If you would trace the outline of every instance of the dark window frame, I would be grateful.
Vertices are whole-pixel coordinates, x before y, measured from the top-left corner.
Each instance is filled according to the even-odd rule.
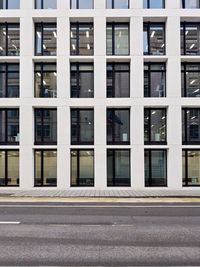
[[[200,69],[198,70],[187,70],[187,66],[193,66],[195,65],[200,66],[200,64],[195,62],[194,63],[182,62],[181,65],[182,68],[183,66],[183,70],[181,67],[181,74],[185,75],[184,76],[184,86],[183,84],[184,90],[184,94],[182,94],[182,97],[190,97],[188,96],[187,95],[187,72],[192,73],[199,73],[200,75]]]
[[[8,174],[8,152],[18,152],[19,157],[20,157],[20,153],[19,149],[0,149],[0,152],[5,152],[5,185],[0,185],[0,187],[4,188],[5,187],[19,187],[20,185],[20,176],[18,179],[18,184],[16,185],[8,185],[8,177],[9,179]]]
[[[56,184],[54,185],[44,185],[44,152],[49,151],[53,152],[57,152],[57,149],[35,149],[34,152],[34,187],[57,187],[57,178],[56,180]],[[40,161],[41,167],[40,171],[41,177],[41,185],[37,185],[36,180],[37,179],[36,176],[36,152],[41,152],[41,163]]]
[[[108,148],[107,151],[107,187],[131,187],[131,150],[129,149],[116,149]],[[115,166],[116,166],[115,162],[116,156],[115,152],[117,152],[118,151],[127,151],[129,154],[129,171],[130,177],[128,178],[124,178],[129,180],[129,183],[126,185],[116,185],[115,170]],[[113,175],[112,182],[113,185],[109,185],[108,182],[108,154],[111,150],[113,152],[112,163],[112,167],[113,165],[112,171]]]
[[[56,111],[57,113],[57,109],[55,108],[35,108],[34,111],[34,144],[37,145],[57,145],[57,141],[53,142],[44,142],[44,113],[46,110],[51,111]],[[41,115],[40,119],[41,127],[41,141],[36,141],[37,131],[36,122],[37,124],[36,111],[40,111],[42,115]],[[56,122],[57,124],[57,121]],[[56,130],[57,132],[57,129]]]
[[[81,0],[76,0],[76,4],[77,8],[75,9],[80,9],[79,6],[79,1]],[[70,9],[74,9],[72,7],[72,0],[70,0]],[[94,0],[92,2],[92,8],[89,9],[94,9]]]
[[[129,98],[130,96],[130,63],[128,62],[122,62],[124,63],[120,62],[119,63],[117,62],[107,62],[107,68],[108,66],[109,65],[113,66],[112,67],[112,71],[110,71],[107,69],[107,80],[108,78],[108,73],[112,73],[112,97],[109,97],[108,94],[108,85],[107,88],[107,98],[120,98],[115,96],[115,74],[118,73],[129,73],[129,96],[126,97]],[[128,70],[117,70],[114,68],[118,65],[126,65],[128,66]],[[119,97],[122,98],[126,98],[124,97]]]
[[[182,3],[182,7],[183,9],[187,9],[187,7],[185,7],[185,4],[186,0],[182,0],[181,3]],[[200,2],[199,0],[199,5],[198,3],[199,7],[195,8],[197,9],[200,8]]]
[[[70,151],[70,186],[75,188],[76,187],[95,187],[95,167],[94,169],[95,165],[94,165],[95,163],[95,153],[94,155],[95,150],[90,148],[88,149],[80,149],[72,148]],[[91,185],[86,185],[80,184],[80,151],[92,151],[93,153],[93,184]],[[72,182],[72,157],[71,155],[73,151],[76,152],[77,152],[77,185],[73,185]],[[87,178],[90,179],[92,178]],[[86,177],[85,179],[87,179]]]
[[[167,145],[167,108],[150,108],[146,108],[145,106],[144,111],[147,110],[149,114],[148,117],[149,117],[148,132],[148,137],[149,141],[144,141],[144,145]],[[165,117],[166,135],[165,137],[166,141],[151,141],[151,115],[150,117],[152,110],[160,110],[165,111]],[[145,116],[145,113],[144,114]]]
[[[92,142],[82,142],[80,139],[80,111],[93,111],[93,122],[94,120],[94,109],[92,108],[71,108],[71,145],[94,145],[94,137]],[[77,141],[72,141],[72,111],[76,111],[77,113],[77,124],[76,128],[78,129],[77,134]],[[93,125],[93,130],[94,128],[94,123]]]
[[[35,41],[34,39],[35,47],[34,52],[35,56],[57,56],[57,37],[56,40],[56,48],[55,55],[46,55],[44,52],[44,46],[43,48],[44,40],[44,27],[47,26],[52,26],[56,28],[56,34],[57,32],[57,23],[55,22],[56,23],[46,22],[38,22],[36,23],[35,24]],[[37,27],[41,27],[41,45],[40,50],[41,48],[41,54],[37,54],[37,39],[36,37],[37,33],[36,29]]]
[[[180,27],[180,31],[183,26],[183,29],[183,54],[182,51],[182,42],[181,45],[181,55],[192,56],[199,56],[200,54],[200,43],[199,46],[199,52],[196,54],[190,54],[186,53],[186,27],[189,26],[196,26],[194,27],[198,26],[199,28],[199,40],[200,38],[200,22],[189,22],[183,21],[185,22],[181,22]],[[182,41],[181,39],[180,37],[180,41]]]
[[[187,125],[188,127],[187,120],[187,111],[195,110],[199,110],[200,112],[200,108],[195,108],[197,107],[192,108],[193,107],[189,108],[182,108],[182,123],[183,121],[183,112],[184,114],[184,133],[185,139],[184,141],[182,137],[182,145],[200,145],[200,141],[189,141],[188,138]],[[200,128],[200,125],[199,126]]]
[[[5,142],[1,142],[0,140],[0,145],[19,145],[19,141],[11,142],[8,141],[8,112],[10,111],[14,111],[18,112],[19,118],[18,123],[19,121],[19,133],[20,131],[20,109],[18,108],[0,108],[0,111],[4,111],[5,113],[5,126],[4,124],[5,130]]]
[[[70,24],[70,31],[71,33],[71,28],[74,27],[76,28],[76,45],[77,49],[76,50],[76,54],[73,54],[71,51],[71,49],[72,39],[70,35],[70,55],[73,56],[90,56],[88,57],[94,56],[94,23],[92,22],[73,22],[71,23]],[[91,55],[81,55],[79,49],[80,48],[79,33],[80,31],[79,26],[85,26],[92,27],[93,33],[93,46],[92,48],[93,50]]]
[[[185,183],[182,184],[183,187],[200,187],[200,184],[198,185],[187,184],[189,183],[189,179],[188,174],[189,174],[188,161],[188,151],[200,151],[198,148],[196,149],[183,149],[182,152],[182,157],[184,152],[185,155]],[[183,183],[183,179],[184,177],[182,177],[182,181]],[[183,169],[182,172],[183,174]]]
[[[167,96],[167,86],[166,82],[167,84],[166,73],[166,63],[160,62],[145,62],[143,67],[148,66],[148,70],[145,70],[144,68],[144,74],[147,73],[148,75],[148,96],[145,96],[144,94],[145,99],[147,97],[152,97],[151,94],[151,73],[164,73],[165,88],[164,96],[160,98],[163,98]],[[151,67],[152,66],[154,65],[162,65],[164,66],[164,70],[152,70]]]
[[[6,52],[4,56],[10,56],[19,57],[20,55],[20,23],[10,23],[4,22],[6,23],[0,23],[0,26],[4,26],[6,31],[6,41],[5,45],[6,49]],[[19,55],[9,55],[8,44],[8,38],[9,40],[8,36],[8,32],[9,26],[18,26],[19,30]]]
[[[115,0],[112,0],[112,5],[111,9],[116,9],[115,6]],[[127,9],[131,8],[130,7],[130,0],[126,0],[128,1],[128,8]]]
[[[84,63],[86,62],[71,62],[70,65],[70,98],[82,98],[84,97],[80,97],[80,87],[79,83],[80,73],[92,73],[93,75],[93,96],[89,98],[94,98],[94,63],[92,62]],[[76,78],[77,90],[76,90],[78,93],[78,97],[73,97],[72,94],[72,83],[71,74],[74,73],[76,74]],[[80,72],[80,66],[84,66],[82,65],[91,65],[93,67],[93,71],[90,71],[86,70],[88,71],[82,70]],[[77,67],[76,71],[75,71],[71,69],[73,65]]]
[[[5,96],[1,97],[2,98],[19,98],[20,96],[20,64],[18,63],[0,63],[0,66],[5,66],[5,71],[1,71],[0,69],[0,73],[5,73],[5,92],[6,92]],[[15,73],[19,74],[19,87],[18,96],[16,97],[8,97],[8,74],[10,73]],[[18,71],[14,70],[8,70],[8,66],[11,65],[18,66],[18,68],[19,66]]]
[[[41,74],[41,82],[40,87],[41,85],[40,93],[40,97],[38,98],[57,98],[57,94],[56,93],[56,97],[46,97],[44,94],[44,86],[43,81],[44,73],[52,73],[56,72],[57,75],[57,63],[43,62],[38,62],[34,64],[34,96],[36,99],[36,74],[39,73]],[[44,70],[44,65],[51,65],[51,66],[55,65],[55,70]],[[40,66],[41,70],[36,70],[37,65],[38,66]]]
[[[168,150],[166,149],[144,149],[144,157],[145,155],[146,150],[149,154],[149,161],[148,159],[149,163],[149,185],[146,185],[146,177],[144,177],[145,179],[145,187],[168,187],[168,164],[167,166],[168,162]],[[152,175],[152,151],[160,151],[165,152],[165,159],[166,171],[165,169],[166,183],[163,185],[152,185],[152,178],[153,180]]]
[[[144,22],[143,25],[143,33],[144,31],[145,26],[147,29],[147,37],[148,47],[148,51],[146,54],[143,50],[143,55],[146,56],[161,56],[161,57],[166,55],[166,26],[165,22]],[[163,54],[157,54],[159,55],[155,54],[157,55],[151,53],[151,43],[150,38],[151,40],[150,32],[150,28],[153,26],[161,26],[163,27],[164,35],[164,50]]]
[[[44,9],[44,0],[40,0],[41,2],[41,8],[37,8],[37,0],[35,0],[35,6],[34,4],[36,10],[37,9]],[[57,0],[56,0],[56,4],[57,4]],[[56,7],[56,9],[57,9],[57,8]]]
[[[107,135],[106,133],[107,139],[107,145],[130,145],[130,130],[131,132],[130,125],[130,115],[131,113],[130,108],[111,108],[107,107],[106,114],[106,118],[109,118],[108,117],[108,111],[111,111],[113,116],[114,114],[115,116],[115,112],[118,111],[128,111],[129,117],[129,129],[128,133],[129,137],[129,141],[124,141],[124,142],[122,141],[118,142],[114,140],[115,138],[115,124],[114,122],[110,123],[112,124],[112,139],[113,139],[112,141],[108,141],[108,123],[107,119],[106,120],[107,124],[106,122],[106,131]]]
[[[129,56],[130,54],[130,23],[128,22],[107,22],[106,25],[106,29],[107,31],[107,27],[111,26],[112,30],[112,34],[111,32],[112,38],[112,54],[107,54],[107,43],[106,46],[106,55],[109,56]],[[128,50],[127,54],[116,54],[115,51],[115,26],[121,26],[119,25],[124,25],[128,27]]]
[[[151,9],[151,4],[150,6],[151,2],[150,1],[152,0],[146,0],[147,2],[147,9]],[[165,9],[165,0],[162,0],[162,7],[163,5],[162,9]]]

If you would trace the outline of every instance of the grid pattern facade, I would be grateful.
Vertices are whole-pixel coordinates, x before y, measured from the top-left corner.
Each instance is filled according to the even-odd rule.
[[[200,53],[181,53],[181,51],[193,50],[193,43],[188,47],[181,48],[181,24],[185,32],[183,39],[187,39],[187,25],[200,24],[199,9],[182,8],[182,0],[165,0],[165,8],[143,8],[143,0],[129,0],[128,8],[120,9],[114,8],[107,9],[105,0],[94,0],[93,9],[72,9],[69,0],[57,0],[57,9],[35,9],[34,0],[20,0],[20,9],[0,9],[0,22],[7,32],[2,38],[6,38],[5,54],[0,46],[0,62],[7,71],[11,63],[10,72],[18,73],[14,65],[19,64],[19,98],[16,91],[13,96],[8,89],[0,99],[0,111],[7,109],[6,118],[9,119],[8,111],[14,109],[19,116],[19,128],[9,135],[9,128],[6,133],[6,139],[9,143],[1,142],[0,152],[5,164],[5,181],[0,185],[12,185],[8,166],[12,166],[16,170],[16,161],[9,163],[9,156],[19,152],[19,177],[13,178],[21,188],[30,189],[36,186],[55,186],[61,189],[84,185],[100,189],[125,186],[136,189],[142,189],[158,185],[153,176],[152,155],[159,157],[164,165],[163,176],[159,183],[160,188],[183,189],[183,173],[189,171],[182,157],[191,152],[200,150],[200,143],[196,142],[182,143],[182,117],[185,110],[200,108],[200,99],[196,90],[195,97],[184,97],[181,79],[187,64],[200,64]],[[150,33],[148,43],[162,25],[164,29],[164,43],[159,43],[161,34],[157,39],[157,47],[155,51],[145,47],[145,27]],[[113,70],[123,73],[125,79],[130,79],[130,90],[121,92],[117,84],[112,84]],[[92,87],[86,93],[76,90],[79,80],[76,75],[78,68],[79,76],[86,72],[91,81],[91,71],[94,71],[93,80],[87,87]],[[151,68],[154,73],[160,72],[164,82],[162,90],[148,91],[148,87],[151,83]],[[17,41],[9,48],[9,28],[19,23],[20,33],[20,53]],[[149,118],[157,110],[161,114],[155,124],[167,121],[162,132],[156,131],[154,137]],[[86,35],[89,40],[86,44],[87,55],[76,36],[81,32],[81,27],[88,27]],[[84,136],[86,112],[94,123],[94,127],[89,129],[89,136]],[[52,29],[54,39],[49,46],[44,34]],[[56,177],[44,178],[48,168],[53,168]],[[56,84],[52,90],[41,77],[50,77],[51,82]],[[88,177],[79,177],[83,167],[87,169]],[[124,33],[122,48],[115,44]],[[118,174],[126,166],[123,183]],[[81,162],[83,158],[86,153],[89,157],[87,162]],[[117,25],[122,29],[121,33],[115,31]],[[50,128],[52,124],[56,129],[56,135]],[[187,180],[185,186],[192,185],[192,181]],[[116,129],[112,124],[117,124],[121,130]],[[195,136],[198,129],[192,127]],[[47,161],[45,157],[45,153],[49,153]],[[76,7],[78,0],[72,3]],[[145,138],[145,129],[149,131]],[[124,25],[129,25],[123,32]],[[126,122],[119,120],[124,117]],[[144,84],[147,91],[145,96]],[[9,78],[5,79],[9,85]],[[111,125],[109,131],[108,120]],[[75,73],[72,80],[72,71]],[[36,171],[35,164],[39,166]],[[150,29],[155,26],[155,31]],[[71,83],[75,84],[74,90]],[[53,52],[56,45],[56,53]],[[108,74],[110,79],[108,84]]]

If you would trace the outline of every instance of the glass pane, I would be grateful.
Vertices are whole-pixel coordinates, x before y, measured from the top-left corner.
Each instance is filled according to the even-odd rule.
[[[186,170],[186,159],[187,155],[185,150],[183,150],[182,153],[182,178],[183,186],[186,185],[186,175],[187,177]]]
[[[36,55],[42,55],[42,27],[37,25],[35,31],[36,29],[35,39],[36,51]]]
[[[163,72],[151,72],[151,81],[150,85],[151,93],[151,97],[164,97],[165,95],[165,73]]]
[[[57,141],[57,114],[56,110],[44,110],[43,113],[43,124],[42,128],[43,140],[45,143],[56,143]]]
[[[184,0],[185,2],[185,8],[200,8],[200,1],[198,0]]]
[[[144,157],[145,165],[145,186],[150,186],[150,152],[147,150],[145,150],[145,159]]]
[[[190,97],[200,97],[200,71],[198,72],[186,72],[186,89],[187,95],[185,96]]]
[[[13,98],[15,97],[19,97],[19,72],[8,72],[8,82],[7,80],[8,84],[7,93],[7,97]],[[19,66],[18,67],[19,69]]]
[[[144,25],[143,34],[143,52],[146,56],[149,52],[148,37],[148,32],[147,27],[148,26]]]
[[[70,38],[71,42],[71,55],[76,55],[78,54],[77,39],[78,38],[77,34],[77,30],[76,26],[71,26]]]
[[[93,186],[94,184],[94,152],[91,150],[87,150],[89,151],[80,151],[79,153],[80,157],[79,160],[80,164],[79,169],[80,167],[79,185],[89,186]]]
[[[77,9],[77,0],[71,0],[71,9]]]
[[[42,80],[43,87],[43,91],[42,93],[43,97],[48,97],[53,98],[57,97],[57,73],[55,72],[51,73],[53,72],[43,72],[43,82]]]
[[[113,186],[114,184],[113,178],[114,178],[113,162],[114,158],[114,150],[108,150],[107,153],[107,185],[109,186]]]
[[[14,25],[10,24],[9,26],[8,24],[8,40],[7,38],[8,46],[8,56],[19,56],[20,54],[20,32],[19,25]]]
[[[80,124],[80,142],[93,143],[94,141],[94,114],[93,110],[80,110],[80,119],[79,117]]]
[[[114,0],[114,7],[112,8],[119,9],[128,9],[129,4],[128,1],[129,0]]]
[[[0,9],[6,9],[6,0],[0,0]]]
[[[199,32],[199,27],[194,25],[194,26],[191,25],[187,26],[186,24],[185,31],[185,35],[186,45],[185,43],[186,50],[186,54],[189,55],[196,55],[200,53],[200,49]]]
[[[1,99],[2,97],[6,97],[6,73],[0,72],[0,95]]]
[[[151,110],[151,129],[150,127],[151,133],[151,141],[154,142],[166,142],[166,114],[165,110]]]
[[[57,7],[57,0],[43,0],[43,9],[56,9]]]
[[[79,26],[79,55],[93,55],[93,26],[86,25],[83,25]]]
[[[155,151],[151,151],[151,171],[152,169],[151,178],[151,186],[164,186],[167,184],[167,180],[166,173],[167,175],[166,157],[166,151],[158,150],[153,150]]]
[[[165,36],[164,30],[164,26],[150,26],[150,37],[149,35],[150,41],[150,54],[153,55],[164,55],[165,53],[165,39],[164,34]]]
[[[116,25],[115,28],[115,37],[114,35],[115,41],[115,55],[128,55],[129,53],[129,27],[127,26],[120,25]]]
[[[40,151],[35,151],[35,186],[41,186],[42,184],[42,175],[41,170],[42,170],[41,166],[41,162],[42,152]]]
[[[149,130],[150,126],[150,117],[149,113],[150,115],[150,110],[146,109],[144,109],[144,142],[150,142],[150,134]]]
[[[127,150],[116,150],[115,153],[115,185],[122,186],[129,186],[130,184],[130,152]]]
[[[77,151],[73,150],[71,152],[71,185],[73,186],[77,186],[78,184],[78,171],[77,158],[78,154]]]
[[[8,0],[8,9],[19,9],[20,7],[20,0]]]
[[[113,50],[112,45],[112,26],[107,26],[106,31],[106,51],[107,55],[112,55],[113,51],[111,50]]]
[[[43,185],[46,186],[56,186],[57,184],[57,152],[55,151],[49,151],[47,150],[43,152],[44,160],[43,158],[44,166],[43,165],[44,176]]]
[[[112,0],[106,0],[106,8],[108,9],[112,9]]]
[[[8,171],[8,178],[7,185],[11,185],[15,186],[19,185],[19,152],[17,151],[9,151],[7,152],[8,158],[7,157],[8,163],[8,167],[7,165]]]
[[[6,172],[5,167],[5,151],[0,151],[0,186],[6,185],[5,184],[5,170]]]
[[[54,56],[56,55],[56,51],[57,35],[56,25],[44,25],[43,30],[43,55],[48,56]]]
[[[0,110],[0,141],[1,143],[5,143],[6,141],[6,126],[5,128],[6,124],[6,114],[5,110]]]
[[[200,185],[200,151],[188,151],[188,176],[187,180],[189,186]]]
[[[79,0],[79,9],[92,9],[93,7],[93,0]]]
[[[19,111],[17,110],[8,110],[7,113],[7,142],[10,143],[16,143],[20,141],[19,126]]]
[[[200,109],[191,109],[187,111],[187,133],[188,141],[191,142],[200,142]]]
[[[6,38],[7,32],[6,34],[6,29],[5,25],[0,25],[0,56],[5,56],[6,54]]]
[[[161,0],[149,0],[149,2],[150,8],[154,9],[155,8],[164,8],[164,3],[163,2],[165,1]]]

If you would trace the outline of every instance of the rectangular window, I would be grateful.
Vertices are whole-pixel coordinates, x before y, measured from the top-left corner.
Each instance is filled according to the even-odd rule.
[[[35,97],[40,98],[56,98],[57,96],[57,71],[56,64],[54,63],[36,63],[35,66],[34,74],[35,84],[35,94],[34,92]]]
[[[165,55],[165,24],[163,23],[144,23],[143,34],[143,49],[144,55]]]
[[[129,186],[131,185],[130,176],[130,150],[126,149],[108,149],[107,152],[107,186]]]
[[[71,144],[74,145],[78,145],[76,144],[83,145],[93,145],[94,143],[94,110],[92,109],[71,109]]]
[[[129,23],[107,23],[106,35],[107,43],[107,55],[129,55]]]
[[[19,186],[19,150],[0,150],[0,186]]]
[[[182,111],[182,137],[183,143],[184,145],[193,144],[200,144],[200,109],[196,108],[184,108]]]
[[[78,150],[72,149],[71,152],[71,186],[75,186],[79,187],[84,186],[94,186],[94,150]]]
[[[107,109],[107,144],[110,145],[116,145],[114,144],[121,145],[129,145],[130,143],[130,110],[128,109],[116,109],[110,108],[112,109]]]
[[[181,54],[184,55],[200,55],[200,25],[199,23],[195,23],[183,22],[185,23],[181,23]]]
[[[183,150],[182,155],[182,163],[183,181],[183,186],[200,186],[200,150]]]
[[[122,97],[127,98],[125,97],[130,97],[130,64],[128,63],[107,63],[107,97],[109,98]]]
[[[93,29],[93,23],[71,23],[70,29],[71,28],[70,34],[71,48],[71,55],[79,55],[86,56],[93,55],[94,36]]]
[[[200,97],[200,64],[198,63],[182,63],[181,70],[181,77],[182,93],[182,97]]]
[[[35,26],[35,55],[38,56],[56,56],[57,50],[57,27],[55,23],[36,23]]]
[[[20,0],[0,0],[0,9],[19,9],[20,7]]]
[[[34,166],[35,164],[34,170],[35,168],[35,180],[34,185],[35,187],[46,186],[57,186],[57,151],[55,150],[35,150],[34,153],[35,162]]]
[[[71,73],[70,71],[71,79],[71,97],[74,98],[93,98],[94,96],[94,68],[93,63],[71,63]]]
[[[166,97],[166,64],[164,63],[145,63],[144,66],[144,97]]]
[[[157,186],[167,186],[167,150],[145,150],[145,185],[146,187]]]
[[[144,111],[144,143],[148,145],[149,144],[154,145],[161,144],[166,145],[167,143],[167,126],[166,109],[153,109],[145,108]]]
[[[129,0],[107,0],[106,3],[106,8],[109,9],[128,9],[129,7]]]
[[[11,109],[0,109],[0,144],[3,145],[18,145],[20,136],[19,133],[19,109],[13,109],[15,108]]]
[[[55,109],[50,109],[39,108],[35,109],[35,145],[56,145],[57,143],[57,110]]]
[[[194,8],[200,8],[200,0],[181,0],[181,4],[182,8],[189,8],[194,9],[192,8],[196,9]]]
[[[165,0],[143,0],[143,6],[144,8],[155,9],[161,9],[165,8]]]
[[[17,23],[0,23],[0,56],[19,56],[20,54],[20,25]]]
[[[35,0],[35,9],[56,9],[57,7],[57,0]]]
[[[93,9],[94,7],[94,5],[93,1],[95,0],[71,0],[71,9]]]
[[[0,63],[0,98],[18,98],[19,96],[19,64],[7,63]]]

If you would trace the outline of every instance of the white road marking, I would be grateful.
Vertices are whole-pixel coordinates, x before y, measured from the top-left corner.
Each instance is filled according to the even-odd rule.
[[[7,221],[8,222],[4,221],[0,221],[0,224],[7,224],[5,225],[9,224],[13,224],[11,225],[16,224],[20,224],[21,222]]]

